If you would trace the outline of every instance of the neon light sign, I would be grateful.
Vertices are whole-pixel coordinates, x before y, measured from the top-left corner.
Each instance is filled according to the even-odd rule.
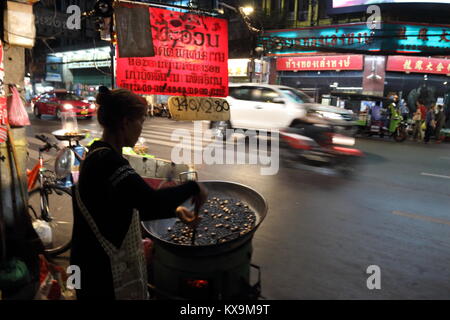
[[[382,29],[378,30],[372,30],[368,29],[365,23],[354,23],[356,24],[339,25],[314,28],[304,28],[293,30],[282,30],[266,32],[259,40],[261,45],[265,48],[268,55],[299,54],[324,48],[329,49],[347,49],[355,51],[369,51],[380,52],[385,51],[410,52],[415,52],[430,51],[435,50],[437,54],[444,49],[450,50],[450,26],[445,26],[419,25],[399,23],[386,23],[382,24]]]

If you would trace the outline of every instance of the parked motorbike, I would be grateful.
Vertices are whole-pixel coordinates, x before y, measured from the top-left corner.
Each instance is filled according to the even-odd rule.
[[[280,131],[280,156],[283,162],[287,167],[302,168],[305,166],[326,168],[343,175],[347,176],[354,172],[357,164],[364,155],[361,151],[353,147],[356,139],[342,134],[338,134],[333,126],[315,126],[311,125],[303,127],[287,128]]]
[[[407,119],[403,119],[397,109],[391,105],[389,113],[385,113],[383,117],[379,119],[374,119],[369,117],[365,125],[360,127],[358,133],[370,136],[377,135],[383,138],[384,136],[391,137],[397,142],[401,142],[405,141],[408,135],[407,131],[408,125]]]
[[[385,127],[385,123],[383,120],[371,121],[364,127],[360,127],[359,133],[364,134],[370,136],[377,135],[382,138],[386,136],[393,138],[397,142],[402,142],[406,140],[407,136],[407,131],[408,123],[400,116],[390,119],[389,127]]]
[[[153,109],[153,116],[166,117],[171,118],[171,117],[167,104],[163,103],[161,104],[157,104]]]

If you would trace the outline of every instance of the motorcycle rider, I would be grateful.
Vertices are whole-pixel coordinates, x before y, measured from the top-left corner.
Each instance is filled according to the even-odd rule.
[[[320,145],[324,144],[330,139],[325,133],[330,132],[330,122],[322,117],[316,112],[310,109],[307,109],[305,115],[301,118],[297,119],[297,124],[296,122],[295,129],[296,133],[306,136],[314,140]]]
[[[388,116],[385,120],[385,125],[383,129],[388,130],[388,129],[393,118],[396,118],[400,116],[399,113],[399,111],[397,109],[397,105],[399,98],[397,95],[393,95],[392,97],[391,95],[391,101],[387,108],[388,110]]]

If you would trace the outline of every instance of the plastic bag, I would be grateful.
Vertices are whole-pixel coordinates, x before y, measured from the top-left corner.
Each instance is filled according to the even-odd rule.
[[[75,300],[75,295],[74,290],[68,289],[66,285],[67,279],[68,277],[64,269],[59,266],[53,264],[48,262],[43,255],[40,255],[40,285],[38,289],[34,298],[36,300]]]
[[[29,271],[26,265],[23,261],[14,257],[6,261],[0,263],[0,289],[6,290],[13,290],[22,287],[26,285],[30,282],[30,276]]]
[[[32,225],[44,245],[44,246],[48,246],[52,244],[52,230],[50,226],[46,221],[37,219],[39,220],[37,220],[33,221]]]
[[[30,125],[29,117],[21,99],[20,95],[15,86],[9,86],[10,90],[12,94],[8,99],[8,120],[10,125],[15,126],[25,126]]]

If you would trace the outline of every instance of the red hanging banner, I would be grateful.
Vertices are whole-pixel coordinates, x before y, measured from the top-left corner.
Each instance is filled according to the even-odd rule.
[[[117,57],[116,77],[118,86],[140,94],[202,96],[224,97],[228,95],[228,25],[226,20],[217,18],[201,16],[190,13],[183,13],[157,8],[150,8],[150,20],[155,56],[142,58],[123,58]]]
[[[402,56],[389,56],[386,67],[386,71],[393,71],[413,73],[421,73],[438,74],[445,75],[450,74],[450,59],[443,59],[422,57]]]
[[[7,100],[4,88],[4,76],[3,53],[3,46],[1,40],[0,43],[0,143],[6,142],[7,138],[7,126],[8,122],[7,113]]]

